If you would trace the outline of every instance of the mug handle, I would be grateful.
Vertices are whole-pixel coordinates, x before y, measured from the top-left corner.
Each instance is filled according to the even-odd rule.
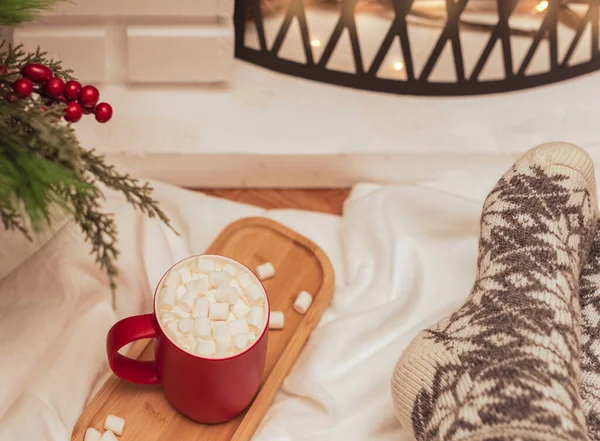
[[[113,325],[107,336],[107,353],[110,366],[115,375],[126,381],[138,384],[150,385],[159,383],[156,372],[155,361],[141,361],[126,357],[118,352],[121,348],[130,343],[140,339],[156,337],[156,331],[153,325],[153,314],[144,314],[123,319]]]

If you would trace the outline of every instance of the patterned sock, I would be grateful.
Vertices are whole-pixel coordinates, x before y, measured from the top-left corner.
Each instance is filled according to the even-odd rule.
[[[418,335],[400,357],[392,378],[392,394],[396,411],[402,425],[420,441],[521,441],[588,440],[579,391],[579,350],[580,342],[579,277],[593,236],[597,210],[593,165],[587,154],[573,145],[557,143],[540,146],[527,153],[503,176],[487,198],[482,213],[477,278],[466,303],[453,314]]]
[[[586,417],[589,438],[593,441],[600,441],[600,314],[600,224],[593,240],[589,256],[582,272],[580,290],[581,314],[582,318],[581,323],[581,393],[583,410]]]

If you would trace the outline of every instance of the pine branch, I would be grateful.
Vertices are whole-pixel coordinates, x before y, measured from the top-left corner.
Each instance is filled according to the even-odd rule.
[[[108,165],[105,163],[104,156],[96,154],[94,150],[81,152],[81,159],[86,165],[87,170],[93,174],[97,179],[110,188],[120,191],[124,194],[128,202],[151,218],[157,217],[169,227],[173,231],[178,234],[171,225],[169,219],[164,212],[160,209],[156,200],[151,197],[152,189],[147,182],[143,184],[128,174],[122,175],[118,173],[113,165]]]
[[[115,302],[116,279],[118,272],[116,263],[119,253],[117,247],[117,230],[113,215],[102,212],[103,194],[97,184],[101,183],[122,193],[131,205],[149,217],[157,217],[174,231],[166,214],[160,209],[156,200],[152,198],[152,189],[148,183],[142,183],[127,174],[119,174],[113,165],[106,164],[104,157],[81,146],[73,128],[63,120],[65,105],[49,99],[40,94],[35,94],[26,99],[17,99],[12,90],[12,82],[16,80],[23,65],[32,62],[43,64],[54,70],[53,74],[66,80],[71,79],[71,71],[62,68],[60,63],[47,57],[46,53],[39,50],[30,54],[24,52],[21,47],[0,44],[0,66],[6,66],[8,73],[0,75],[0,218],[5,228],[20,231],[31,239],[30,228],[34,231],[41,229],[52,221],[52,212],[57,209],[68,210],[82,230],[98,265],[105,271],[109,278],[114,308]]]
[[[50,9],[58,1],[63,1],[61,0],[0,0],[0,26],[14,26],[20,23],[33,20],[39,13]]]

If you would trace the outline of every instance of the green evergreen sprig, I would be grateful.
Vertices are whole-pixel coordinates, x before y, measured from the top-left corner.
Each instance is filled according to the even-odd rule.
[[[91,245],[96,262],[107,273],[113,294],[113,306],[118,271],[116,263],[119,253],[117,246],[117,229],[112,215],[102,210],[103,195],[99,184],[121,192],[132,206],[150,217],[157,217],[172,229],[169,219],[152,196],[152,189],[148,183],[142,183],[127,174],[120,174],[113,166],[106,163],[104,157],[93,150],[84,149],[80,144],[73,128],[63,120],[65,105],[37,93],[23,100],[15,96],[11,88],[12,82],[19,77],[21,68],[27,63],[39,63],[50,67],[56,76],[66,80],[72,79],[72,71],[63,68],[59,61],[51,59],[41,50],[31,53],[24,52],[21,46],[13,46],[2,43],[0,47],[0,66],[6,67],[8,73],[0,74],[0,220],[7,229],[19,231],[31,239],[33,233],[42,229],[50,224],[56,211],[67,211],[80,226],[86,239]]]

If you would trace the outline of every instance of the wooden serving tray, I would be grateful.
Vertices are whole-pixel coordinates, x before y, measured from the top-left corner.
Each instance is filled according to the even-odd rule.
[[[309,336],[329,304],[334,291],[334,274],[330,261],[322,250],[306,238],[276,222],[265,218],[251,217],[241,219],[227,226],[219,235],[206,252],[230,257],[253,269],[258,265],[268,261],[272,262],[276,270],[275,277],[264,282],[272,310],[284,311],[285,317],[285,329],[269,331],[268,348],[263,383],[253,402],[244,413],[232,421],[216,425],[205,425],[191,421],[176,411],[165,398],[159,386],[143,386],[131,384],[111,376],[84,410],[73,431],[72,440],[82,441],[86,428],[94,427],[102,432],[105,418],[110,413],[126,419],[125,430],[119,440],[126,441],[209,441],[249,441],[267,411],[277,391],[299,355]],[[313,294],[313,304],[305,315],[297,314],[292,307],[295,297],[303,289]],[[128,355],[133,358],[153,359],[153,345],[150,340],[142,340],[135,343]]]

